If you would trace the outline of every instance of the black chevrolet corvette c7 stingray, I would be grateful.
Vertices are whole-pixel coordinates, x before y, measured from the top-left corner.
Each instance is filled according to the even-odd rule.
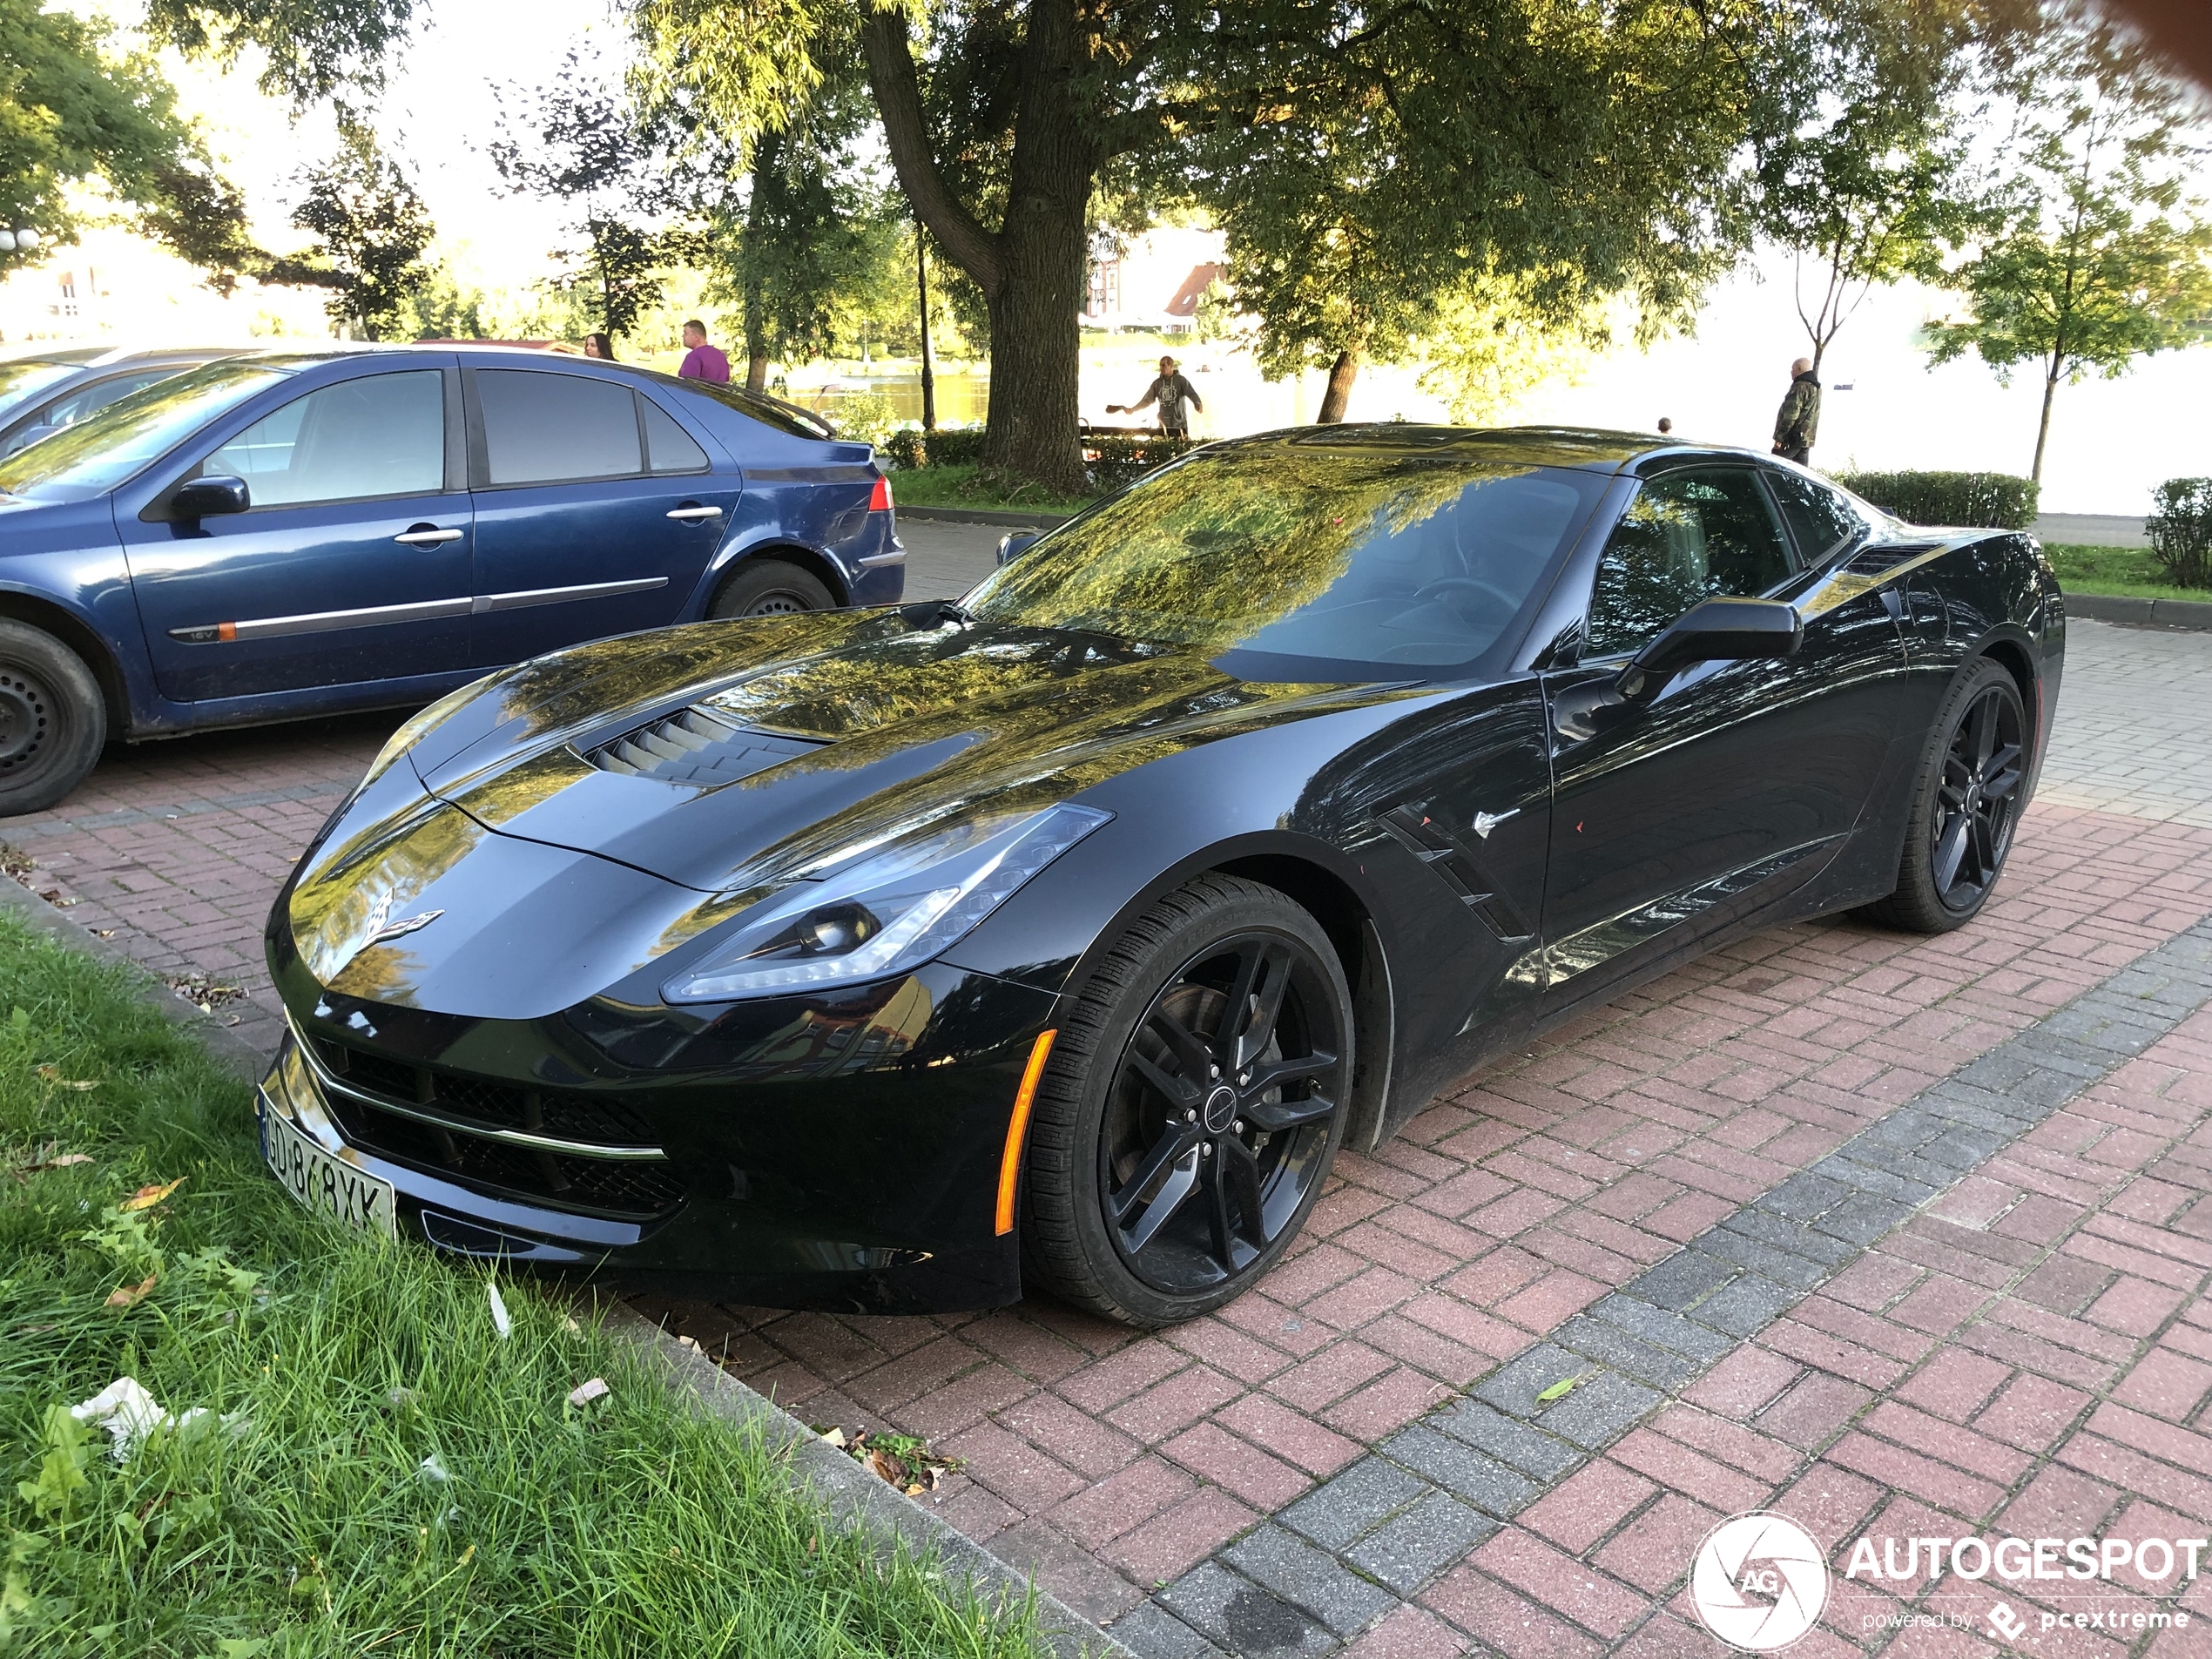
[[[2025,535],[1904,527],[1804,470],[1763,456],[1598,432],[1325,428],[1211,445],[1022,549],[962,602],[703,624],[590,644],[500,671],[404,725],[308,851],[273,908],[266,947],[293,1031],[260,1096],[268,1160],[297,1195],[350,1221],[470,1255],[661,1275],[755,1304],[888,1311],[978,1309],[1036,1288],[1140,1325],[1187,1319],[1255,1283],[1298,1233],[1340,1146],[1372,1150],[1471,1065],[1733,936],[1847,907],[1920,932],[1959,927],[1986,902],[2031,792],[2060,679],[2064,608],[2047,562]]]

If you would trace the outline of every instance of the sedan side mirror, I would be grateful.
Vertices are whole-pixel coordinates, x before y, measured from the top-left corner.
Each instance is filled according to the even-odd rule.
[[[1002,567],[1023,553],[1042,538],[1042,532],[1013,532],[1003,536],[999,543],[996,554],[996,563]]]
[[[1717,597],[1695,606],[1649,643],[1623,670],[1616,685],[1622,697],[1633,699],[1654,697],[1681,671],[1703,661],[1784,658],[1795,655],[1802,638],[1802,622],[1794,606],[1780,601]]]
[[[171,516],[179,521],[197,521],[206,516],[245,513],[251,506],[250,490],[245,480],[237,476],[218,475],[190,479],[177,489],[171,501]]]

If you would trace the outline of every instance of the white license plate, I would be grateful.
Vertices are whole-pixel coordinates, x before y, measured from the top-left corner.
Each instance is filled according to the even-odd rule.
[[[273,1174],[301,1204],[349,1227],[397,1238],[394,1186],[324,1151],[284,1118],[265,1105],[260,1114],[263,1155]]]

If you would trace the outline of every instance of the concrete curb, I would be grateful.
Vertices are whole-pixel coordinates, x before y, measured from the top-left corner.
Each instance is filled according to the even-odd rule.
[[[685,1345],[627,1305],[614,1301],[604,1307],[609,1332],[649,1353],[664,1367],[670,1386],[705,1413],[745,1430],[758,1432],[769,1449],[783,1454],[800,1490],[819,1498],[835,1521],[861,1527],[887,1547],[895,1541],[934,1555],[942,1565],[948,1585],[964,1581],[982,1600],[1015,1607],[1034,1592],[1042,1630],[1058,1659],[1137,1659],[1134,1652],[919,1504],[822,1440],[803,1424],[728,1373],[698,1348]]]
[[[1071,516],[1055,513],[997,509],[970,509],[923,506],[911,507],[900,506],[896,509],[896,518],[918,522],[995,526],[1015,529],[1053,529],[1067,523]]]
[[[2193,631],[2212,631],[2212,603],[2087,594],[2067,594],[2065,602],[2068,616],[2127,625],[2150,626]]]
[[[142,979],[146,999],[164,1017],[193,1032],[225,1069],[247,1082],[257,1082],[267,1067],[268,1056],[257,1046],[186,1001],[114,941],[102,939],[13,880],[0,878],[0,907],[14,911],[32,927],[60,943],[107,962],[125,965]]]
[[[1016,1606],[1032,1592],[1031,1581],[936,1516],[822,1441],[796,1420],[623,1303],[607,1304],[608,1330],[660,1360],[672,1390],[693,1401],[702,1411],[743,1428],[757,1429],[771,1449],[784,1452],[801,1491],[813,1491],[836,1521],[861,1526],[887,1549],[896,1541],[934,1554],[944,1566],[948,1583],[963,1580],[983,1598]],[[248,1082],[258,1082],[270,1058],[253,1044],[185,1001],[113,941],[100,938],[13,880],[0,878],[0,905],[57,942],[103,961],[127,966],[141,981],[145,999],[159,1014],[194,1035],[225,1069]],[[1040,1588],[1035,1592],[1042,1628],[1058,1659],[1137,1659],[1131,1651]]]

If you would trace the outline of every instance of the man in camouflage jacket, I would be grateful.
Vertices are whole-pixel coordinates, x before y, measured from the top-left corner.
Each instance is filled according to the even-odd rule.
[[[1799,464],[1806,464],[1817,435],[1822,390],[1810,359],[1800,358],[1792,364],[1792,381],[1778,411],[1774,435],[1773,453]]]

